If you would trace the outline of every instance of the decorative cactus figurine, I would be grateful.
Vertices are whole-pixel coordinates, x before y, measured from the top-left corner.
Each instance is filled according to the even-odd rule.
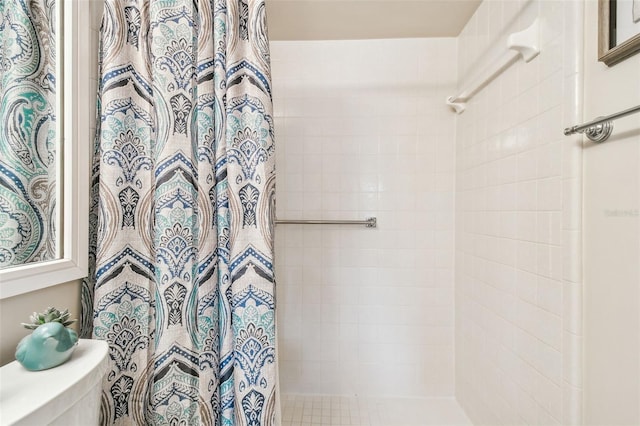
[[[77,345],[78,337],[75,331],[66,327],[77,321],[71,319],[67,309],[62,312],[50,306],[44,313],[35,313],[30,317],[31,323],[21,323],[25,328],[34,330],[31,334],[23,338],[19,343],[16,350],[16,358],[27,370],[36,371],[43,370],[55,367],[67,361]]]

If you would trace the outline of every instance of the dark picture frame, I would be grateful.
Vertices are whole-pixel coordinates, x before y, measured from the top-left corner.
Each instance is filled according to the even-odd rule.
[[[618,43],[616,39],[616,0],[598,0],[599,14],[599,21],[598,60],[605,63],[607,66],[611,66],[624,60],[631,56],[640,52],[640,32],[628,39]]]

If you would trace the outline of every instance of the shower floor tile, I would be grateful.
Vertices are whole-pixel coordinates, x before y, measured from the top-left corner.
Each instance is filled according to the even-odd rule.
[[[354,426],[422,426],[439,425],[444,426],[473,425],[456,401],[452,398],[381,398],[315,395],[282,395],[282,426],[318,426],[331,425]]]

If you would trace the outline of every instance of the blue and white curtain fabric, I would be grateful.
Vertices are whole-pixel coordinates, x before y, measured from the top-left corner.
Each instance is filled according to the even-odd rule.
[[[0,268],[34,262],[52,260],[57,257],[55,228],[57,223],[56,202],[56,74],[55,70],[56,28],[56,9],[54,0],[0,0]]]
[[[103,385],[102,418],[104,424],[173,425],[271,425],[275,423],[276,395],[274,270],[273,263],[273,223],[275,175],[274,125],[272,115],[268,44],[264,0],[106,0],[101,33],[101,56],[99,94],[99,125],[93,168],[92,227],[91,254],[94,265],[83,290],[84,333],[109,342],[111,365]]]

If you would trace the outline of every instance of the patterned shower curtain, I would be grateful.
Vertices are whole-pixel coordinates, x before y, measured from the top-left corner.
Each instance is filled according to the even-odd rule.
[[[52,260],[57,257],[55,232],[57,219],[56,204],[56,89],[55,54],[56,42],[56,9],[54,0],[0,0],[0,268],[34,262]]]
[[[83,334],[109,342],[110,369],[103,382],[102,419],[104,424],[274,425],[276,396],[273,236],[275,168],[268,44],[264,0],[106,0],[101,36],[98,128],[93,162],[91,224],[91,272],[83,287]]]

